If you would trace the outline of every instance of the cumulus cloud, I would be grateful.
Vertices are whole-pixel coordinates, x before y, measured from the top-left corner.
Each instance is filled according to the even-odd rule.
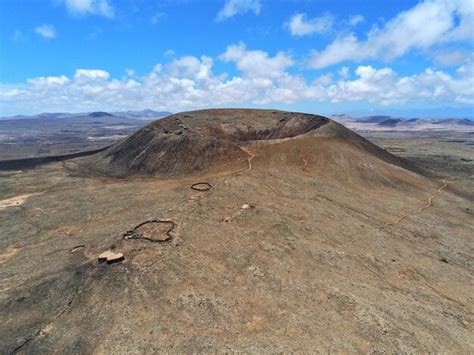
[[[339,36],[323,50],[319,52],[313,52],[308,61],[309,67],[314,68],[321,68],[345,61],[350,60],[360,61],[366,59],[382,59],[389,60],[403,55],[413,49],[425,50],[435,45],[455,41],[465,40],[472,41],[472,24],[474,20],[474,7],[471,0],[427,0],[406,11],[402,12],[389,21],[382,27],[375,26],[368,32],[366,40],[361,40],[352,33]]]
[[[338,73],[342,79],[346,79],[349,75],[349,68],[346,66],[341,67],[338,71]]]
[[[252,12],[256,15],[260,14],[261,6],[260,0],[226,0],[226,1],[222,9],[217,14],[216,20],[223,21],[238,14],[240,14],[248,12]]]
[[[99,15],[110,18],[114,18],[114,8],[109,4],[108,0],[63,0],[69,12],[76,15],[86,15],[88,14]]]
[[[464,62],[468,58],[472,55],[470,52],[463,50],[456,50],[450,49],[452,50],[440,50],[435,53],[433,57],[435,63],[440,66],[449,66],[458,65]]]
[[[458,69],[458,76],[454,77],[442,71],[435,71],[429,68],[419,74],[401,77],[388,67],[377,69],[370,66],[359,66],[356,70],[357,79],[350,81],[342,81],[328,88],[328,97],[332,102],[349,101],[365,101],[385,105],[413,102],[435,102],[439,101],[463,103],[474,103],[474,76],[465,73],[473,73],[474,63],[470,61]]]
[[[278,52],[275,57],[270,57],[266,52],[258,50],[247,50],[247,49],[244,43],[229,45],[226,50],[219,58],[224,61],[236,63],[236,67],[242,72],[245,77],[262,78],[275,78],[282,77],[285,73],[286,69],[292,65],[293,61],[289,56],[282,52]]]
[[[233,76],[215,72],[215,59],[208,56],[197,57],[189,56],[171,59],[168,63],[158,63],[145,77],[125,76],[120,79],[112,78],[107,71],[96,69],[77,69],[72,77],[63,75],[59,76],[31,78],[26,83],[17,85],[0,85],[0,105],[4,111],[15,112],[72,111],[81,112],[99,110],[129,110],[145,107],[162,110],[177,111],[207,107],[232,106],[254,104],[261,105],[292,104],[302,102],[346,102],[359,101],[382,105],[396,105],[406,103],[452,104],[467,105],[474,104],[474,58],[470,58],[452,74],[428,68],[418,74],[402,76],[389,67],[378,68],[361,65],[349,77],[349,69],[341,67],[337,81],[331,73],[325,73],[310,81],[297,74],[291,74],[289,70],[292,64],[292,59],[282,53],[272,56],[265,52],[256,50],[248,50],[244,44],[230,45],[219,58],[235,64],[238,74]]]
[[[110,74],[107,72],[103,70],[93,69],[77,69],[75,72],[74,78],[77,80],[94,80],[98,79],[101,80],[105,80],[109,78]]]
[[[34,78],[30,79],[27,79],[27,83],[34,86],[48,86],[63,85],[70,81],[71,80],[64,75],[60,75],[62,76],[39,77]]]
[[[318,17],[308,19],[305,13],[298,13],[289,19],[285,24],[285,25],[289,30],[292,35],[297,36],[302,36],[311,34],[316,33],[322,33],[330,31],[332,29],[334,20],[333,16],[329,15],[325,15]]]
[[[313,79],[313,84],[320,85],[327,85],[331,84],[333,80],[331,72],[326,74],[324,74],[318,77],[314,80]]]
[[[52,39],[56,37],[56,32],[54,26],[46,24],[44,24],[35,28],[35,32],[42,37],[46,39]]]

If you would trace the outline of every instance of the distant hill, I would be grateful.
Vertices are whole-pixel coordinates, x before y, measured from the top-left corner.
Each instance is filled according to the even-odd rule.
[[[378,125],[389,127],[394,127],[401,122],[404,122],[404,120],[397,118],[389,118],[377,123],[379,124]]]
[[[367,116],[369,117],[364,117],[356,119],[357,122],[370,123],[379,123],[393,118],[390,116]]]
[[[474,126],[474,121],[464,118],[410,118],[395,117],[384,115],[378,115],[362,117],[351,117],[351,116],[338,114],[330,117],[343,124],[347,127],[355,130],[376,131],[374,130],[397,131],[431,131],[471,131]]]
[[[432,122],[434,123],[432,124],[448,124],[459,125],[474,126],[474,121],[468,120],[470,119],[446,119]]]
[[[103,111],[88,112],[78,113],[42,113],[35,115],[20,115],[5,117],[0,117],[0,121],[8,120],[27,119],[62,119],[76,117],[90,117],[94,118],[105,117],[121,117],[129,119],[140,120],[153,120],[170,115],[172,112],[162,111],[155,111],[148,109],[138,111],[125,111],[111,112],[111,113]]]
[[[129,111],[117,112],[113,112],[114,115],[116,115],[127,118],[140,119],[148,119],[152,120],[163,117],[168,116],[172,114],[171,112],[163,111],[154,111],[150,109],[144,109],[146,110],[136,111]]]
[[[111,114],[106,112],[93,112],[86,115],[89,117],[108,117],[115,116]]]
[[[102,113],[80,114],[75,116],[63,117],[49,117],[41,119],[35,116],[18,119],[4,119],[0,121],[0,129],[5,130],[16,130],[25,129],[29,131],[34,130],[38,132],[53,132],[63,130],[75,130],[81,131],[87,128],[85,127],[114,126],[123,125],[128,126],[139,127],[146,123],[142,120],[127,118],[100,112]]]
[[[82,151],[99,149],[120,140],[149,123],[150,119],[127,118],[105,112],[95,112],[79,114],[43,114],[32,116],[25,116],[9,118],[0,120],[0,151],[2,160],[50,156],[74,153]]]
[[[63,113],[48,113],[44,112],[46,113],[42,113],[35,115],[18,115],[12,116],[0,117],[0,120],[7,120],[26,119],[47,119],[64,118],[71,117],[77,115],[81,115],[83,114]]]

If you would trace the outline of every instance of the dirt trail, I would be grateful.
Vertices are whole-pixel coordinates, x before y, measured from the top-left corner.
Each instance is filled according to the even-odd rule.
[[[242,150],[248,154],[247,161],[248,165],[247,169],[236,174],[237,175],[243,175],[258,182],[269,190],[276,195],[283,198],[289,198],[289,197],[282,194],[277,190],[269,184],[265,183],[260,179],[254,177],[247,174],[249,172],[253,169],[252,162],[252,161],[256,156],[257,155],[245,147],[241,147]]]
[[[309,171],[308,166],[308,159],[307,159],[303,157],[302,159],[303,161],[303,166],[302,170],[306,172],[308,172]]]
[[[444,179],[442,179],[442,186],[438,188],[437,192],[429,197],[427,200],[427,203],[423,206],[414,211],[409,212],[402,215],[398,217],[395,221],[391,222],[389,222],[378,228],[380,229],[384,229],[390,226],[394,226],[398,224],[403,220],[409,216],[418,214],[429,208],[433,206],[433,201],[435,197],[440,195],[444,189],[448,187],[448,182]]]
[[[257,156],[253,152],[248,149],[244,147],[239,147],[247,154],[248,154],[247,160],[248,166],[248,168],[244,171],[241,173],[246,173],[252,170],[252,165],[251,161]]]
[[[441,179],[442,184],[443,185],[439,187],[436,193],[430,196],[427,200],[426,204],[414,211],[408,212],[398,217],[395,221],[386,223],[378,229],[384,229],[388,227],[397,225],[403,220],[408,217],[412,215],[418,214],[429,208],[433,206],[433,202],[434,198],[440,195],[444,189],[448,187],[448,183],[445,179]],[[276,195],[284,198],[288,198],[288,196],[283,195],[272,186],[268,184],[264,183],[260,180],[247,174],[249,172],[253,169],[252,161],[256,156],[256,154],[247,148],[241,147],[244,152],[248,154],[247,161],[248,166],[247,169],[236,174],[237,175],[243,175],[249,178],[256,180]],[[303,157],[303,170],[308,171],[308,160]]]

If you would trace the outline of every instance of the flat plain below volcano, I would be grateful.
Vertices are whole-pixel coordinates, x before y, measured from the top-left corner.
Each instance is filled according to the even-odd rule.
[[[416,164],[408,158],[391,154],[329,119],[319,116],[262,110],[205,110],[174,115],[151,123],[128,138],[95,155],[23,169],[0,172],[0,353],[127,353],[168,352],[187,353],[221,351],[258,352],[438,352],[469,353],[474,351],[473,224],[472,164],[446,171]],[[97,262],[98,256],[108,250],[126,259],[113,264]],[[138,235],[131,229],[150,219],[163,222],[140,225]],[[192,188],[203,182],[202,192]]]

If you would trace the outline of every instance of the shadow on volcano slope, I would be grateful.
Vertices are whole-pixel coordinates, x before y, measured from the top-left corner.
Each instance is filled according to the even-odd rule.
[[[331,120],[318,116],[259,110],[206,110],[179,114],[152,123],[125,140],[96,155],[48,165],[26,172],[14,172],[3,178],[2,199],[10,201],[17,194],[32,194],[19,205],[1,210],[0,281],[0,336],[1,352],[21,351],[39,353],[211,352],[218,350],[232,352],[469,352],[472,347],[473,301],[472,200],[450,191],[451,179],[446,184],[423,177],[415,166],[388,153]],[[98,255],[109,249],[124,255],[125,261],[112,265],[97,262]],[[161,222],[140,225],[147,220]]]

